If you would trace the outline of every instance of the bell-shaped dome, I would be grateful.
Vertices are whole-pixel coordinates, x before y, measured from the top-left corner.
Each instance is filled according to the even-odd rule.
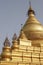
[[[43,27],[40,23],[35,17],[35,13],[31,6],[30,7],[28,11],[28,18],[22,29],[23,29],[24,32],[28,39],[32,40],[33,39],[42,39],[43,37]]]

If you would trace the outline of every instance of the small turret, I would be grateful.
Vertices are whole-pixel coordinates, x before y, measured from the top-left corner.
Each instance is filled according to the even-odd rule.
[[[25,33],[24,34],[23,30],[21,30],[20,33],[19,39],[23,39],[27,40]]]
[[[12,49],[18,49],[18,44],[17,37],[16,33],[15,33],[12,39],[12,44],[13,42],[12,47]]]
[[[6,38],[4,42],[4,46],[2,52],[2,60],[6,61],[10,61],[11,59],[11,52],[10,43],[7,37]]]

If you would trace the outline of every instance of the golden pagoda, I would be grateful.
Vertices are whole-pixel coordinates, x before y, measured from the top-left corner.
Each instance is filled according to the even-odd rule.
[[[16,32],[14,35],[12,39],[12,45],[10,45],[10,43],[8,39],[8,38],[7,36],[4,42],[4,45],[2,49],[2,53],[0,55],[0,65],[43,65],[43,27],[41,23],[36,19],[34,10],[32,8],[30,4],[28,12],[28,17],[25,24],[24,25],[21,29],[20,32],[19,37],[17,37]]]

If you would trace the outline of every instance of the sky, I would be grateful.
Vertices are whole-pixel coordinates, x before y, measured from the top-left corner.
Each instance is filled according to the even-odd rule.
[[[1,53],[4,41],[6,37],[7,36],[11,44],[12,40],[12,38],[15,32],[17,35],[18,36],[19,35],[21,27],[21,24],[25,25],[23,24],[26,22],[27,18],[27,12],[29,8],[29,0],[0,0],[0,53]],[[39,20],[42,25],[43,25],[43,0],[31,0],[31,4],[33,9],[34,9],[36,15],[35,15],[38,20]]]

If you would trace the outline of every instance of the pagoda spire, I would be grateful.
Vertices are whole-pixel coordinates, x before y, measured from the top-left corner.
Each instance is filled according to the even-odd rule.
[[[15,32],[12,39],[12,44],[13,42],[12,47],[12,49],[18,49],[18,45],[17,36]]]
[[[29,0],[29,5],[31,8],[31,1]]]
[[[15,32],[12,39],[13,41],[16,40],[17,40],[17,36]]]
[[[28,17],[31,13],[35,15],[35,11],[33,10],[31,5],[31,1],[29,0],[29,4],[28,15]]]
[[[4,46],[10,46],[10,43],[7,36],[4,42]]]
[[[19,38],[22,39],[27,39],[25,34],[23,30],[22,31],[21,29]]]
[[[11,59],[11,52],[10,43],[8,39],[8,37],[6,37],[4,42],[4,46],[2,52],[2,59],[5,61],[10,61]]]

